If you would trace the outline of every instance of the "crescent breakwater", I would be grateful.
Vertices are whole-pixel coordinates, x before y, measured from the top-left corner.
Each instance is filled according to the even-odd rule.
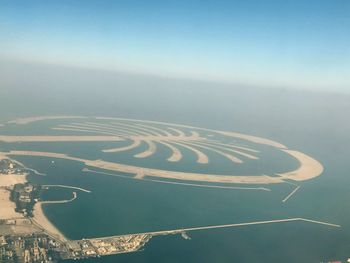
[[[257,176],[219,175],[172,171],[148,168],[141,167],[99,160],[90,160],[69,156],[65,154],[49,152],[27,151],[16,151],[2,152],[3,155],[18,155],[37,156],[54,158],[58,158],[76,161],[84,163],[87,166],[108,170],[133,174],[142,174],[154,177],[170,179],[176,179],[186,181],[198,181],[216,183],[254,184],[262,184],[283,183],[286,179],[298,181],[308,180],[317,176],[323,171],[323,167],[319,162],[305,154],[295,151],[288,150],[288,153],[294,156],[301,163],[298,169],[294,171],[282,174],[278,174],[278,177],[266,175]]]
[[[271,184],[282,183],[286,180],[303,181],[318,177],[323,171],[323,166],[315,159],[301,152],[289,149],[284,145],[269,139],[234,132],[218,131],[210,129],[193,127],[184,125],[150,121],[105,117],[93,117],[94,123],[86,116],[41,116],[18,119],[9,123],[26,124],[39,121],[57,119],[71,119],[76,121],[69,124],[61,124],[50,128],[67,132],[71,131],[83,133],[82,135],[64,135],[18,136],[0,135],[0,141],[8,142],[104,142],[114,142],[132,140],[131,144],[117,148],[108,148],[101,151],[108,154],[136,149],[141,143],[146,144],[147,148],[134,154],[134,158],[147,158],[155,154],[157,150],[157,143],[169,148],[172,154],[166,160],[170,162],[179,162],[183,157],[180,148],[184,148],[197,156],[197,164],[209,164],[209,157],[201,150],[210,151],[238,164],[245,162],[242,157],[252,160],[258,160],[257,151],[242,145],[229,144],[216,141],[211,137],[206,136],[202,137],[197,131],[219,135],[242,140],[257,144],[267,145],[283,152],[295,159],[299,162],[299,168],[292,171],[281,173],[256,175],[242,174],[227,174],[223,175],[202,173],[184,172],[153,168],[142,167],[101,160],[91,160],[50,152],[18,151],[9,151],[13,155],[23,155],[42,156],[67,159],[83,162],[87,166],[113,171],[135,174],[140,179],[147,177],[186,181],[192,181],[212,183],[245,184]],[[96,134],[86,136],[86,132]]]
[[[156,236],[180,234],[184,239],[190,239],[188,232],[229,228],[253,226],[254,225],[262,225],[286,223],[298,222],[305,223],[310,223],[333,228],[340,228],[340,225],[321,221],[302,218],[287,218],[285,219],[280,219],[248,222],[228,224],[194,227],[185,228],[169,230],[157,231],[114,236],[95,238],[91,238],[79,240],[71,240],[67,242],[69,246],[74,252],[74,258],[102,256],[109,255],[135,252],[141,249],[151,238]]]
[[[0,135],[0,142],[12,143],[21,142],[39,143],[46,142],[107,142],[99,145],[98,151],[104,156],[131,150],[133,158],[142,158],[146,159],[162,152],[168,152],[165,161],[172,162],[179,162],[189,154],[194,155],[193,162],[197,165],[202,167],[218,160],[217,156],[237,165],[247,162],[259,161],[264,151],[276,150],[298,161],[299,166],[292,171],[281,173],[270,172],[266,174],[255,175],[243,174],[230,174],[231,169],[225,175],[212,173],[181,172],[154,167],[150,168],[99,159],[93,160],[82,158],[74,153],[70,155],[63,153],[44,151],[21,150],[20,144],[15,149],[0,153],[0,158],[7,158],[15,156],[29,156],[64,159],[84,163],[83,171],[93,173],[110,176],[118,176],[134,180],[142,180],[157,183],[183,185],[189,187],[205,187],[238,190],[255,190],[269,192],[274,186],[262,187],[271,184],[291,183],[296,187],[281,201],[285,204],[298,190],[300,186],[294,183],[312,179],[322,174],[323,170],[323,165],[310,156],[301,152],[289,149],[284,145],[272,140],[239,133],[219,131],[176,124],[128,119],[95,117],[93,123],[89,117],[75,116],[43,116],[41,117],[25,118],[7,123],[11,125],[19,124],[23,125],[45,120],[70,119],[75,121],[67,124],[59,123],[56,127],[48,127],[48,135]],[[82,191],[81,196],[91,191],[78,187],[66,185],[45,184],[41,187],[48,188],[66,188],[72,190],[73,197],[67,200],[49,201],[37,201],[34,206],[32,224],[65,246],[69,252],[66,258],[76,258],[100,256],[139,251],[152,237],[158,236],[179,234],[185,238],[189,238],[188,233],[196,231],[286,223],[306,223],[335,228],[341,228],[338,224],[298,217],[215,225],[199,226],[149,232],[134,233],[112,236],[90,238],[78,240],[69,240],[45,215],[43,209],[44,205],[65,205],[80,197],[76,191]],[[42,175],[38,171],[26,168],[34,173]],[[207,155],[208,151],[217,155],[213,158],[213,154]],[[259,148],[256,144],[265,146]]]

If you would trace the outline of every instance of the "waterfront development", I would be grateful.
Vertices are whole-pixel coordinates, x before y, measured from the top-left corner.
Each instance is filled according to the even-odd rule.
[[[5,202],[7,193],[9,197],[2,207],[0,228],[5,241],[1,256],[12,262],[47,262],[60,260],[92,258],[103,256],[122,254],[140,251],[152,238],[170,235],[178,235],[186,240],[190,240],[193,232],[209,230],[237,228],[282,224],[308,224],[331,229],[342,229],[340,224],[317,218],[300,216],[284,217],[280,215],[264,220],[241,219],[235,222],[218,224],[208,224],[198,223],[192,227],[162,228],[153,231],[122,233],[114,235],[92,236],[85,232],[89,237],[66,236],[46,215],[45,208],[73,203],[94,194],[94,190],[83,186],[55,183],[46,180],[48,171],[31,168],[22,163],[26,157],[48,160],[53,168],[59,160],[80,163],[82,174],[95,177],[104,176],[130,181],[184,187],[248,192],[278,192],[287,185],[292,186],[280,198],[280,204],[289,202],[302,186],[302,182],[314,179],[322,174],[323,166],[319,161],[299,151],[289,149],[284,145],[274,141],[243,134],[196,128],[189,126],[124,119],[95,117],[91,118],[76,116],[69,118],[65,116],[47,116],[10,121],[8,125],[28,125],[43,121],[50,120],[44,133],[37,135],[0,134],[0,141],[6,143],[6,150],[1,152],[1,173],[0,180]],[[189,152],[198,157],[194,160],[195,166],[210,165],[224,158],[226,163],[234,165],[248,163],[245,168],[230,174],[227,169],[216,169],[217,173],[205,172],[201,168],[185,170],[174,166],[166,168],[155,166],[146,162],[138,163],[137,159],[146,159],[156,154],[158,159],[163,157],[167,163],[177,163],[186,158]],[[42,143],[59,145],[66,142],[103,144],[97,148],[101,159],[90,159],[71,151],[61,152],[66,148],[58,148],[50,153]],[[284,164],[290,159],[290,167],[275,167],[276,171],[249,170],[252,164],[261,160],[269,161],[268,155],[273,153],[274,158],[284,158]],[[131,160],[113,159],[113,155],[121,156],[131,151]],[[167,148],[167,155],[157,153],[161,146]],[[16,238],[27,244],[12,246]],[[106,143],[114,144],[114,148],[106,148]],[[37,143],[40,148],[30,149]],[[60,124],[68,122],[74,121],[74,124]],[[52,196],[56,192],[60,197]],[[94,135],[85,136],[86,132]],[[85,122],[79,123],[82,118]],[[49,195],[49,200],[44,199]]]
[[[189,262],[212,263],[350,263],[350,178],[349,174],[350,124],[347,115],[350,110],[350,0],[285,1],[229,0],[215,1],[112,1],[82,0],[70,1],[4,0],[0,5],[0,263],[185,263]]]

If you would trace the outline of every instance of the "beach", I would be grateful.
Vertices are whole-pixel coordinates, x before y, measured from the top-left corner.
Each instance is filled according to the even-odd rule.
[[[63,242],[67,242],[67,238],[50,222],[45,215],[43,211],[43,205],[41,202],[37,202],[34,206],[33,216],[34,214],[34,216],[32,220],[34,224],[43,229],[50,235],[58,239]]]
[[[23,184],[27,182],[27,173],[16,174],[14,173],[10,173],[8,174],[0,174],[0,220],[9,220],[14,219],[25,218],[23,214],[15,212],[16,204],[10,200],[10,196],[11,190],[15,184]],[[47,219],[43,211],[41,202],[37,202],[34,207],[32,222],[38,227],[45,230],[46,232],[62,241],[66,241],[66,239],[62,233]],[[0,159],[8,158],[4,155],[0,155]],[[76,197],[76,194],[74,194],[73,201]]]

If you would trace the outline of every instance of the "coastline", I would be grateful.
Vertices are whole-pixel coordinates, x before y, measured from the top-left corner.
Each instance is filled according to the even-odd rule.
[[[1,174],[0,172],[0,204],[1,202],[0,211],[0,219],[3,220],[21,219],[26,218],[23,214],[15,211],[16,205],[13,201],[10,200],[11,189],[17,184],[24,184],[29,182],[27,177],[29,173],[17,173]],[[66,237],[52,224],[46,216],[43,210],[42,206],[42,202],[38,201],[40,202],[36,202],[33,208],[33,217],[29,218],[32,223],[53,237],[63,242],[68,241]],[[0,154],[0,159],[9,159],[15,163],[19,164],[25,169],[30,170],[36,174],[40,174],[40,173],[27,167],[21,163],[11,159],[7,156],[3,154]],[[74,199],[76,198],[76,194],[74,194]]]
[[[215,131],[217,133],[250,141],[255,143],[267,145],[277,148],[295,158],[299,163],[299,167],[293,171],[279,174],[251,176],[247,175],[221,175],[201,173],[181,172],[149,168],[141,167],[101,160],[89,160],[71,156],[61,153],[18,150],[13,150],[6,152],[0,152],[0,158],[9,158],[10,155],[39,156],[64,159],[81,162],[86,166],[111,171],[130,173],[136,175],[131,179],[146,180],[157,182],[179,184],[178,182],[169,182],[153,179],[158,178],[173,179],[185,181],[184,185],[196,186],[197,185],[187,181],[195,181],[215,183],[256,184],[274,184],[287,182],[284,180],[302,181],[311,179],[320,175],[323,171],[323,167],[321,163],[309,156],[303,153],[289,149],[285,146],[271,140],[243,134],[228,132]],[[197,154],[197,163],[209,163],[208,157],[197,150],[194,146],[209,149],[205,142],[194,143],[181,141],[176,143],[176,139],[185,140],[187,137],[183,135],[178,130],[179,136],[172,135],[166,136],[129,136],[134,142],[134,144],[120,148],[105,149],[104,152],[116,152],[131,149],[138,145],[140,141],[145,141],[149,146],[148,150],[133,156],[137,158],[142,158],[147,157],[155,153],[156,149],[152,141],[161,138],[161,143],[166,146],[168,141],[174,139],[174,143],[186,148]],[[100,133],[105,135],[89,136],[67,135],[55,136],[57,135],[35,136],[16,136],[0,135],[0,141],[5,142],[72,142],[121,141],[124,139],[114,134],[104,133],[102,129]],[[57,201],[38,201],[34,204],[33,211],[32,224],[39,228],[45,233],[60,242],[65,243],[70,241],[49,219],[46,215],[44,209],[44,205],[52,203],[64,203],[73,201],[77,197],[76,192],[73,192],[73,198],[69,200]],[[28,173],[23,174],[13,174],[4,176],[5,180],[9,181],[13,185],[17,183],[16,178],[20,176],[22,181],[20,183],[28,182],[27,177]],[[181,152],[169,144],[168,148],[172,149],[173,155],[167,160],[175,161],[180,160],[182,156]],[[35,118],[23,119],[16,120],[15,124],[26,124],[35,121],[43,120],[44,116]],[[215,151],[229,158],[232,162],[240,163],[241,161],[228,154],[216,150],[222,146],[215,145]],[[10,218],[14,218],[14,207],[3,208],[5,214]],[[37,171],[26,167],[19,162],[14,161],[25,169],[39,175],[44,175]],[[47,185],[47,187],[65,187],[80,190],[86,192],[90,192],[76,187]],[[286,201],[299,189],[299,185],[295,190],[288,195],[282,202]],[[241,187],[225,187],[228,189],[249,189]],[[66,118],[66,116],[57,116],[50,118],[44,118],[47,119]],[[252,155],[244,154],[251,159],[259,159]],[[266,188],[249,188],[252,189],[266,190]],[[223,188],[225,186],[212,186],[210,187]],[[1,216],[3,207],[0,207],[0,220]],[[23,214],[17,213],[20,217],[24,218]],[[189,127],[191,126],[175,125],[181,127]],[[184,229],[190,231],[198,228]],[[198,128],[207,131],[213,131],[213,130]],[[0,187],[2,187],[1,176],[0,178]],[[114,174],[103,172],[101,173],[113,175]],[[12,206],[15,204],[9,200]],[[63,128],[53,128],[58,130]]]
[[[67,242],[68,240],[59,229],[56,228],[46,216],[43,210],[43,204],[42,202],[38,202],[34,205],[32,222],[41,228],[50,235],[55,238],[61,241],[62,242]]]

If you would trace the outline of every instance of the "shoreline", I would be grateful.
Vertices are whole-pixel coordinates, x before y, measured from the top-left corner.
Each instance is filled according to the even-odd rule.
[[[0,174],[0,199],[1,203],[0,210],[0,220],[9,220],[21,218],[27,218],[23,214],[15,211],[16,205],[13,201],[10,200],[11,189],[17,184],[21,184],[30,183],[28,179],[29,173],[24,173],[18,174],[14,173],[10,174]],[[39,201],[34,204],[33,211],[33,217],[28,219],[35,225],[41,229],[49,235],[62,242],[67,242],[68,240],[61,231],[56,228],[46,216],[43,210],[42,203]],[[10,158],[6,155],[0,153],[0,160],[4,159],[8,159],[15,163],[20,164],[23,170],[29,170],[33,172],[38,175],[40,173],[32,169],[28,168],[23,164],[17,161]],[[76,194],[74,194],[74,199],[76,198]]]
[[[54,226],[45,214],[43,208],[43,204],[45,204],[41,202],[37,202],[34,206],[33,213],[33,217],[31,220],[33,223],[45,231],[46,233],[62,242],[67,242],[68,240],[60,230]]]

